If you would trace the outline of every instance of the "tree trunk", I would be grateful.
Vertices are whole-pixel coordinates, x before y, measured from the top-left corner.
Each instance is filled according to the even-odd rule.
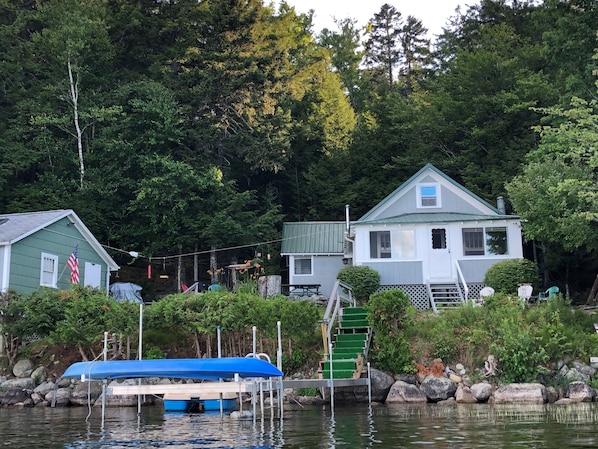
[[[79,122],[78,99],[78,82],[74,78],[70,58],[68,58],[67,63],[68,72],[69,78],[70,94],[73,110],[73,120],[76,131],[77,147],[79,160],[80,180],[80,186],[82,189],[83,185],[84,175],[85,171],[83,155],[82,136],[82,131]]]
[[[78,350],[83,360],[84,361],[88,361],[88,358],[84,351],[82,346],[80,345],[78,345]]]
[[[598,274],[597,274],[590,292],[586,302],[587,305],[595,304],[596,302],[596,296],[598,293]]]

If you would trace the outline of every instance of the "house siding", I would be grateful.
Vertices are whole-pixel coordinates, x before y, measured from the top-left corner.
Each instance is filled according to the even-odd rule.
[[[101,265],[102,271],[100,288],[106,288],[106,275],[107,267],[101,258],[71,222],[66,217],[13,244],[11,248],[10,288],[26,293],[36,290],[40,285],[40,276],[41,256],[42,252],[58,256],[58,276],[57,289],[68,289],[70,285],[69,279],[70,271],[66,265],[67,260],[78,243],[78,252],[80,276],[80,281],[82,285],[85,277],[85,262],[88,262]]]
[[[422,284],[423,280],[423,265],[421,261],[404,261],[400,262],[392,262],[388,263],[384,262],[371,262],[366,265],[380,273],[380,285],[392,285],[397,284],[399,279],[401,284]]]
[[[320,294],[324,296],[329,296],[332,291],[338,272],[345,266],[342,262],[342,256],[338,255],[328,256],[312,256],[312,275],[294,275],[294,262],[295,258],[309,257],[309,255],[304,256],[296,255],[290,257],[289,276],[289,284],[320,284]]]

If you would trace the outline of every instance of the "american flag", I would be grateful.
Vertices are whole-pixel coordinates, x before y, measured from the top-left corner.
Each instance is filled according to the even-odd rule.
[[[70,276],[70,280],[71,284],[79,284],[79,272],[78,249],[78,244],[74,249],[72,253],[67,261],[67,265],[71,271]]]

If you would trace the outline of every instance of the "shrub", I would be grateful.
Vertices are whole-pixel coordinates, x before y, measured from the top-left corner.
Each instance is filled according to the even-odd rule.
[[[487,271],[484,282],[488,286],[492,287],[497,292],[501,292],[506,294],[511,293],[516,293],[520,284],[528,283],[537,288],[538,280],[538,273],[537,268],[533,262],[526,259],[512,259],[499,262],[495,264]]]
[[[409,343],[404,333],[406,322],[411,315],[409,296],[401,290],[396,289],[372,294],[365,308],[368,313],[368,319],[375,332],[373,344],[372,359],[378,369],[399,373],[410,372],[414,366],[412,360]]]
[[[377,290],[380,285],[380,274],[371,268],[366,266],[350,266],[341,269],[337,276],[338,279],[344,282],[352,287],[354,297],[360,302],[366,302],[369,298],[369,296]]]

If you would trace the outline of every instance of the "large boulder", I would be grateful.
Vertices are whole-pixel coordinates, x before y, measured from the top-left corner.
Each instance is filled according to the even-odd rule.
[[[420,386],[420,390],[424,393],[430,402],[435,402],[442,401],[454,396],[457,389],[457,384],[453,382],[449,379],[443,376],[439,377],[429,374],[423,381]]]
[[[418,389],[415,385],[399,380],[394,383],[390,389],[386,398],[386,403],[425,403],[428,401],[426,395]]]
[[[592,402],[596,395],[596,393],[594,389],[585,383],[581,381],[576,381],[569,384],[567,395],[568,398],[575,402]]]
[[[28,377],[32,374],[33,370],[33,364],[30,360],[26,359],[21,359],[14,365],[13,369],[13,373],[15,377],[20,378]]]
[[[12,389],[21,389],[32,390],[36,387],[35,380],[29,377],[24,378],[20,378],[12,379],[7,380],[1,384],[0,383],[0,388],[7,390]]]
[[[78,383],[72,391],[70,399],[71,403],[77,405],[93,405],[98,397],[102,394],[102,382],[98,381],[91,381],[87,382],[82,382]]]
[[[521,383],[519,384],[510,384],[497,389],[494,393],[494,403],[537,403],[542,404],[546,402],[546,393],[544,385],[537,383]]]
[[[476,403],[478,402],[476,398],[471,391],[469,387],[465,386],[459,385],[455,394],[455,399],[457,403]]]
[[[19,404],[25,404],[30,401],[30,396],[28,392],[22,389],[14,388],[15,389],[10,389],[4,393],[1,401],[0,402],[0,406],[7,406]]]
[[[52,382],[44,381],[46,382],[43,382],[34,389],[34,393],[38,393],[39,394],[43,397],[49,392],[51,392],[54,388],[55,384]]]
[[[47,373],[47,371],[46,367],[42,366],[41,366],[37,368],[32,372],[30,377],[35,380],[36,384],[38,385],[44,381],[46,377]]]
[[[474,384],[470,387],[471,394],[475,397],[478,402],[485,402],[491,397],[492,393],[492,385],[487,382],[482,382]]]
[[[372,368],[370,380],[371,384],[371,391],[372,401],[382,403],[386,400],[388,393],[394,382],[394,378],[385,372]],[[350,402],[367,403],[369,399],[367,386],[358,386],[356,387],[339,387],[334,390],[335,401],[342,402]]]
[[[58,388],[49,392],[45,395],[44,400],[51,404],[55,406],[68,406],[70,403],[71,388]]]
[[[581,372],[576,368],[570,368],[565,375],[565,378],[570,382],[575,382],[579,381],[584,382],[586,383],[590,381],[590,376]]]

